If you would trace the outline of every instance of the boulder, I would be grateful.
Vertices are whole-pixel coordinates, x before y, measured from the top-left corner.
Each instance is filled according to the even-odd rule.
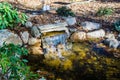
[[[20,33],[21,35],[21,37],[23,41],[25,44],[28,43],[29,35],[28,31],[25,31]]]
[[[70,39],[74,42],[79,42],[81,40],[85,40],[86,38],[86,32],[80,31],[78,32],[76,32],[71,35]]]
[[[87,31],[91,30],[100,29],[101,25],[98,23],[91,22],[87,21],[83,22],[82,21],[81,25],[83,29]]]
[[[87,38],[101,38],[105,36],[105,31],[103,29],[99,29],[101,30],[98,30],[90,32],[87,33]]]
[[[41,34],[37,26],[35,26],[31,28],[31,33],[34,37],[38,38],[42,35]]]
[[[6,29],[2,30],[0,30],[0,46],[2,46],[4,42],[8,44],[11,43],[16,44],[14,45],[19,45],[17,44],[22,45],[23,44],[21,39],[20,38],[17,34],[13,33],[10,31]]]

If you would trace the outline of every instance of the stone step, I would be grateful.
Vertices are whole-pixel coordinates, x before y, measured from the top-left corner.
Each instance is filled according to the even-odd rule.
[[[49,25],[38,26],[38,28],[42,34],[43,33],[51,32],[58,31],[65,31],[69,37],[69,32],[67,27],[65,26],[68,26],[66,22],[62,22],[62,23],[48,24]]]

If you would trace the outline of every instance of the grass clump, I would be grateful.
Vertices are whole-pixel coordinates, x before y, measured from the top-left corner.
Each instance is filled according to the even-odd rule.
[[[75,16],[74,12],[70,9],[64,6],[61,7],[56,10],[56,11],[59,16],[67,17],[71,16],[74,17]]]
[[[100,7],[97,12],[97,15],[100,16],[110,15],[113,14],[114,11],[113,8],[104,7]]]

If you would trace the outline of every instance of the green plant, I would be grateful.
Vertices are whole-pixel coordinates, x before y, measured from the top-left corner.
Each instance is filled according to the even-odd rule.
[[[12,5],[6,2],[2,2],[1,4],[0,2],[0,29],[4,29],[9,27],[12,28],[13,28],[19,24],[24,24],[26,22],[27,18],[27,16],[23,13],[18,12],[17,10],[12,7]]]
[[[113,8],[101,7],[100,7],[97,12],[98,17],[99,16],[110,15],[114,12]]]
[[[22,59],[22,57],[20,56],[26,55],[28,54],[28,50],[26,48],[22,47],[18,46],[20,45],[8,44],[9,45],[4,44],[3,47],[0,48],[0,66],[2,69],[2,78],[7,74],[9,74],[8,79],[9,80],[29,80],[34,76],[35,76],[30,70],[30,69],[26,64],[28,61],[26,59]]]
[[[114,25],[116,30],[119,31],[120,31],[120,20],[119,20],[115,22]]]
[[[64,6],[61,7],[56,10],[56,11],[59,16],[67,17],[70,16],[74,17],[75,15],[73,11],[72,13],[72,10]]]

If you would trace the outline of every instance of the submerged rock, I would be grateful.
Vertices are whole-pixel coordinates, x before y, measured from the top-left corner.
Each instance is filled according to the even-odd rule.
[[[93,46],[92,51],[96,52],[97,54],[107,56],[111,57],[114,56],[105,49],[103,47]]]

